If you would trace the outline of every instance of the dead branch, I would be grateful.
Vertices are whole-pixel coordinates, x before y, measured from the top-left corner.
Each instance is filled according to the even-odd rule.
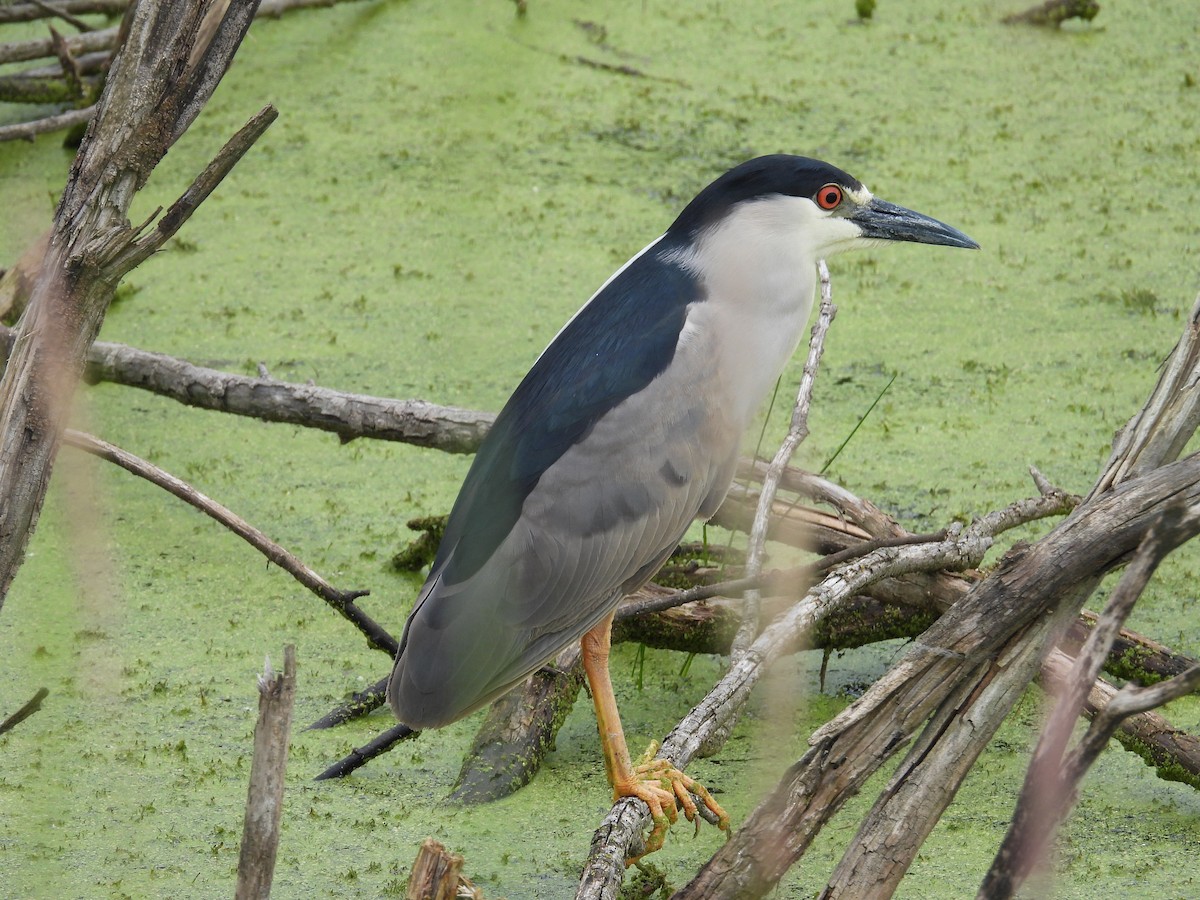
[[[1200,666],[1154,688],[1129,688],[1119,693],[1095,718],[1078,747],[1068,755],[1067,747],[1073,728],[1118,633],[1161,561],[1176,547],[1200,531],[1200,517],[1172,506],[1151,526],[1076,659],[1073,670],[1038,740],[1008,831],[980,888],[979,898],[1010,898],[1033,870],[1043,864],[1055,832],[1074,805],[1080,781],[1119,724],[1122,717],[1151,707],[1135,707],[1131,697],[1152,698],[1151,705],[1159,705],[1160,693],[1170,700],[1183,685],[1188,691],[1200,682]]]
[[[66,22],[74,27],[79,31],[85,33],[93,30],[89,24],[66,10],[61,6],[53,6],[43,0],[28,0],[49,16],[58,18]]]
[[[944,767],[968,753],[959,740],[958,725],[986,731],[974,712],[969,720],[959,720],[961,703],[973,697],[972,710],[1004,706],[1020,692],[1003,674],[1037,668],[1039,654],[1028,649],[1052,637],[1054,621],[1045,612],[1067,595],[1082,604],[1080,593],[1136,546],[1156,511],[1183,498],[1200,502],[1200,457],[1195,456],[1155,471],[1093,502],[1085,513],[1079,509],[1037,544],[1009,552],[989,578],[980,582],[933,625],[867,694],[812,736],[810,749],[727,845],[712,858],[680,896],[760,896],[799,858],[823,825],[880,765],[929,721],[924,754],[911,753],[864,824],[828,889],[837,897],[837,885],[854,884],[853,895],[876,892],[885,897],[893,878],[897,880],[933,824],[912,812],[934,810],[952,797],[956,784]],[[877,877],[862,879],[862,867],[879,840],[888,842]],[[938,773],[939,792],[929,779],[917,779],[926,764]],[[948,740],[945,760],[933,752],[944,739]]]
[[[44,38],[0,45],[0,64],[29,61],[55,55],[56,48],[52,39]],[[63,40],[68,50],[74,55],[113,49],[116,45],[119,28],[115,26],[106,29],[90,31],[81,34],[64,36]]]
[[[49,693],[48,689],[42,687],[35,692],[34,696],[19,709],[0,723],[0,735],[7,732],[39,710],[42,702]]]
[[[72,13],[130,13],[129,0],[72,0],[66,3],[49,3],[44,0],[27,0],[27,2],[0,5],[0,24],[46,17],[63,19],[81,30],[81,34],[54,40],[29,40],[0,45],[0,65],[54,56],[64,63],[61,67],[50,71],[30,70],[0,77],[0,96],[11,102],[44,103],[88,102],[80,99],[98,92],[99,78],[81,86],[75,67],[64,62],[85,53],[94,54],[87,69],[93,72],[106,73],[121,38],[121,28],[113,27],[95,30]],[[72,111],[0,128],[0,140],[31,139],[36,135],[72,127],[88,120],[88,116],[77,115],[81,110]],[[268,0],[260,5],[255,15],[277,17],[294,9],[328,7],[348,0]],[[196,33],[194,46],[204,48],[210,44],[216,25],[225,19],[228,3],[209,4],[206,24]],[[194,53],[191,65],[199,60]]]
[[[349,700],[334,709],[309,726],[306,730],[315,730],[331,728],[368,714],[386,703],[386,688],[390,673],[369,687],[354,693]]]
[[[273,672],[268,657],[263,673],[258,677],[259,711],[254,733],[254,749],[238,867],[238,876],[235,894],[236,900],[267,900],[270,895],[278,846],[296,679],[295,646],[288,644],[284,650],[284,672],[280,675]]]
[[[167,150],[191,124],[231,62],[256,8],[256,0],[233,1],[210,43],[200,48],[193,43],[205,5],[197,0],[180,0],[159,4],[139,4],[72,169],[56,214],[51,241],[0,384],[0,602],[11,584],[40,511],[71,398],[89,346],[94,340],[119,280],[174,233],[277,115],[268,107],[239,132],[150,234],[140,238],[142,229],[130,228],[126,215],[129,204]]]
[[[319,597],[362,632],[371,647],[394,657],[400,648],[397,640],[355,604],[355,600],[370,593],[364,590],[346,592],[335,588],[298,558],[230,510],[164,470],[107,442],[85,433],[67,429],[63,437],[67,444],[101,458],[153,483],[207,515],[240,537]]]
[[[753,522],[749,534],[745,575],[754,578],[761,572],[765,552],[768,526],[772,519],[772,511],[781,478],[796,450],[809,434],[808,418],[816,377],[824,347],[824,342],[837,310],[832,301],[830,276],[824,259],[818,261],[821,303],[817,320],[811,331],[809,350],[804,366],[787,434],[764,473]],[[735,662],[747,649],[759,632],[759,608],[760,596],[757,588],[750,588],[745,595],[744,621],[733,641],[732,656]],[[730,730],[735,725],[736,719],[727,724]]]
[[[110,16],[119,15],[128,7],[130,0],[60,0],[54,3],[17,2],[0,5],[0,24],[34,21],[40,19],[59,16],[65,13],[71,15],[98,14]]]
[[[1115,436],[1109,460],[1089,495],[1090,499],[1124,481],[1151,470],[1165,461],[1176,459],[1200,423],[1200,403],[1196,402],[1200,378],[1200,297],[1192,309],[1180,340],[1160,369],[1159,378],[1146,403]]]
[[[495,417],[489,414],[413,400],[394,400],[336,391],[310,385],[234,375],[193,365],[177,359],[120,345],[97,342],[90,358],[86,377],[92,381],[104,380],[153,391],[191,406],[249,416],[260,420],[303,425],[333,432],[345,441],[364,436],[405,442],[451,452],[474,452]]]
[[[406,893],[406,900],[454,900],[459,897],[468,900],[483,900],[483,893],[461,874],[465,859],[459,854],[449,852],[442,844],[428,837],[422,844],[413,865]]]
[[[386,752],[401,741],[415,738],[421,733],[401,724],[397,724],[381,734],[364,746],[353,750],[343,760],[328,768],[314,779],[318,781],[342,777],[374,758]]]
[[[74,109],[31,122],[4,126],[0,126],[0,142],[15,140],[31,140],[38,135],[69,128],[89,122],[96,110],[96,106],[90,106],[83,109]]]
[[[1104,667],[1106,672],[1116,677],[1133,680],[1141,684],[1153,684],[1180,674],[1200,663],[1197,659],[1178,652],[1149,637],[1122,627],[1113,642]],[[1076,655],[1098,620],[1097,613],[1084,609],[1060,642],[1059,648],[1070,655]]]
[[[1058,493],[1025,500],[979,519],[966,529],[958,529],[941,543],[875,550],[868,556],[838,568],[808,592],[807,597],[768,627],[714,688],[666,737],[658,755],[682,769],[741,707],[769,665],[828,612],[886,576],[894,577],[911,572],[970,568],[977,565],[998,534],[1025,521],[1063,513],[1071,507],[1070,499]],[[627,798],[618,802],[595,833],[576,900],[613,897],[619,886],[629,845],[648,820],[647,808],[637,800]],[[762,841],[760,834],[752,854],[765,860],[764,847],[783,846],[783,842]],[[916,645],[935,660],[946,658],[923,641]],[[726,846],[745,847],[744,828]],[[742,888],[726,884],[723,896],[735,894]],[[988,629],[976,622],[981,633]]]
[[[456,802],[479,803],[507,796],[529,782],[540,767],[546,753],[554,747],[554,738],[574,703],[584,680],[580,646],[572,644],[559,653],[552,667],[544,667],[532,675],[519,690],[513,690],[493,703],[466,756],[449,799]]]
[[[1165,780],[1178,781],[1200,791],[1200,738],[1175,727],[1161,715],[1151,710],[1126,718],[1114,736],[1126,750],[1141,757],[1146,764],[1156,769],[1157,775]],[[1060,692],[1067,682],[1073,665],[1073,659],[1057,649],[1050,654],[1043,666],[1043,679],[1052,691]],[[1083,714],[1091,719],[1117,696],[1118,689],[1102,680],[1097,680],[1089,693]]]
[[[88,351],[84,378],[90,383],[104,381],[144,389],[198,408],[231,413],[263,420],[311,427],[335,433],[345,442],[360,437],[399,441],[456,453],[474,453],[496,415],[416,400],[398,400],[348,393],[306,384],[295,384],[267,378],[239,376],[190,364],[182,359],[97,340]],[[0,326],[0,334],[10,354],[16,339],[16,331]]]
[[[1177,503],[1194,504],[1197,489],[1195,457],[1173,463],[1196,427],[1200,397],[1198,298],[1183,334],[1164,365],[1162,374],[1149,400],[1114,441],[1114,455],[1098,483],[1106,489],[1094,489],[1065,522],[1014,563],[1012,573],[999,570],[977,587],[929,632],[958,621],[977,600],[982,608],[1021,604],[1027,615],[1044,616],[1053,626],[1030,627],[1030,621],[997,610],[997,618],[979,620],[1015,663],[984,674],[990,695],[986,702],[979,691],[967,694],[964,706],[952,697],[948,678],[960,685],[979,684],[981,676],[965,664],[930,680],[919,678],[913,685],[945,692],[936,715],[864,822],[826,889],[826,896],[857,896],[865,890],[890,895],[957,790],[970,767],[1035,672],[1034,659],[1044,658],[1066,624],[1078,611],[1105,572],[1123,563],[1160,513]],[[899,693],[888,698],[886,690],[872,699],[888,704],[878,718],[903,700]],[[808,811],[799,815],[819,827],[826,817]],[[1121,526],[1107,519],[1119,507]],[[1093,521],[1080,529],[1079,519]],[[885,844],[887,853],[873,852]]]

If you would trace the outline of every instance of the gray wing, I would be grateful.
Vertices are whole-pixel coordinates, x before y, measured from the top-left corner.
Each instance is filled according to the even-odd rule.
[[[701,373],[674,369],[600,417],[585,438],[571,447],[545,472],[523,503],[518,519],[485,563],[471,577],[452,585],[442,579],[455,551],[450,547],[428,579],[407,626],[405,643],[388,688],[388,698],[399,719],[414,728],[435,727],[454,721],[500,695],[601,621],[624,595],[650,578],[700,511],[710,516],[723,497],[733,473],[740,434],[700,401],[695,380]]]

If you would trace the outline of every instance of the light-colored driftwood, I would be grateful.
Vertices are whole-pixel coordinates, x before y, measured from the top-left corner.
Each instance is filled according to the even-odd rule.
[[[254,733],[254,749],[239,858],[235,900],[267,900],[270,895],[280,834],[286,771],[296,682],[296,661],[294,644],[284,648],[284,670],[282,674],[274,673],[268,657],[263,673],[258,677],[259,704],[258,717]]]
[[[483,893],[462,875],[464,860],[461,855],[447,850],[441,843],[431,838],[426,838],[420,847],[412,868],[406,893],[406,900],[455,900],[460,897],[466,900],[483,900]]]

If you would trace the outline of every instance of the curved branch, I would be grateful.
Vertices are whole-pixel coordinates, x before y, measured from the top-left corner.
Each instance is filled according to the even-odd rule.
[[[359,597],[367,595],[368,591],[345,592],[335,588],[295,556],[230,510],[169,473],[116,446],[88,434],[69,429],[64,432],[64,442],[116,465],[151,482],[204,513],[236,534],[318,596],[354,625],[366,636],[369,645],[394,657],[398,651],[398,641],[359,608],[354,601]]]

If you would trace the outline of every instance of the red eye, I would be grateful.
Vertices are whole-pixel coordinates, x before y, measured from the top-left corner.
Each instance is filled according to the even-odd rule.
[[[826,210],[831,210],[837,207],[843,201],[843,191],[838,185],[830,183],[824,186],[818,191],[815,197],[816,202],[819,207]]]

